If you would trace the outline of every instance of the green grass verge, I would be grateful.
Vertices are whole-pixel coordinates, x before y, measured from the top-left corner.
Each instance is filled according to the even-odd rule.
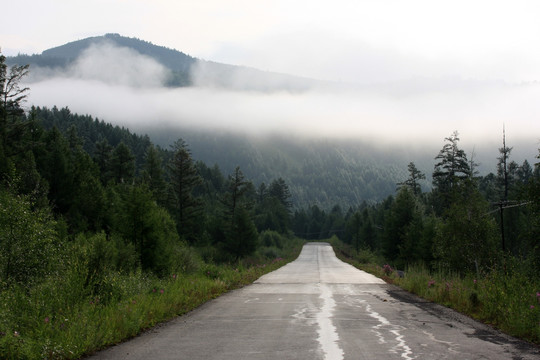
[[[85,292],[81,279],[74,272],[72,277],[52,278],[32,288],[13,287],[0,293],[0,358],[11,359],[74,359],[135,336],[144,330],[183,314],[228,291],[251,283],[264,274],[277,269],[298,256],[304,241],[297,240],[287,253],[286,259],[265,260],[258,256],[233,265],[202,264],[196,272],[189,274],[171,274],[168,278],[162,279],[142,273],[129,274],[109,273],[104,283],[108,288],[104,291],[108,296],[94,297]]]

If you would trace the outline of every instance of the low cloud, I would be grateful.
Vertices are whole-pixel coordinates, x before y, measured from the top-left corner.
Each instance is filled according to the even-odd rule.
[[[137,88],[151,88],[162,87],[170,74],[170,71],[150,57],[141,54],[129,48],[115,46],[111,41],[104,41],[90,45],[79,57],[64,70],[45,68],[32,69],[30,77],[31,82],[41,81],[53,78],[64,80],[78,80],[88,82],[94,82],[109,86],[123,86]]]
[[[45,79],[37,74],[29,85],[31,90],[28,104],[39,106],[67,106],[74,112],[91,115],[112,123],[138,130],[158,127],[206,129],[217,132],[228,131],[259,135],[276,134],[369,141],[380,146],[404,145],[421,149],[428,144],[440,145],[455,129],[460,132],[464,146],[467,151],[486,143],[499,144],[504,123],[510,145],[524,150],[529,158],[536,155],[540,136],[540,84],[535,83],[515,85],[498,82],[484,82],[451,78],[444,79],[418,78],[400,82],[357,86],[317,86],[307,81],[299,87],[286,76],[266,85],[273,91],[260,91],[256,89],[265,86],[264,79],[254,79],[247,76],[250,72],[230,73],[216,85],[215,74],[206,78],[198,73],[197,86],[185,88],[169,88],[162,86],[167,76],[167,70],[153,60],[129,50],[106,44],[90,48],[64,73]]]

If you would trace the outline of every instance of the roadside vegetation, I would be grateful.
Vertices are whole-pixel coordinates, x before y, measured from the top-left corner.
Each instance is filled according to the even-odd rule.
[[[268,248],[261,248],[260,252],[233,264],[203,262],[195,252],[182,254],[184,263],[189,263],[189,268],[163,276],[141,271],[127,272],[104,269],[99,272],[90,272],[88,262],[96,259],[91,257],[86,260],[72,253],[67,253],[71,258],[53,273],[30,286],[21,284],[12,284],[0,293],[0,357],[8,359],[76,359],[109,345],[123,341],[161,322],[166,321],[190,311],[207,301],[231,290],[253,282],[262,275],[278,268],[298,256],[303,242],[297,239],[283,239],[287,245],[280,252],[284,258],[267,258],[264,253]],[[89,245],[84,251],[97,251],[95,245]],[[81,252],[80,248],[71,251]]]

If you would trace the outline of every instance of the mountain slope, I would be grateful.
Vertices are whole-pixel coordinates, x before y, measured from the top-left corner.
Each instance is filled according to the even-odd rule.
[[[53,68],[57,70],[65,70],[91,46],[107,42],[115,46],[130,49],[153,59],[170,71],[171,75],[167,82],[168,86],[176,87],[196,85],[231,88],[235,90],[280,91],[284,90],[293,91],[305,90],[315,85],[320,85],[324,82],[282,74],[267,72],[247,67],[224,64],[195,58],[179,51],[156,45],[140,39],[125,37],[118,34],[107,34],[102,36],[92,37],[75,41],[43,51],[42,54],[26,55],[19,55],[15,57],[9,57],[5,60],[8,65],[19,64],[30,64],[32,68]]]

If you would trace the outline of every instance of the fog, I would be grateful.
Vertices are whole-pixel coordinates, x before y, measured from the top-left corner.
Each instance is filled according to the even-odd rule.
[[[225,131],[256,135],[291,135],[310,138],[318,137],[367,141],[384,147],[391,144],[418,148],[440,146],[453,131],[459,130],[464,150],[500,147],[503,123],[506,128],[507,143],[530,159],[537,154],[540,136],[540,83],[511,84],[500,81],[481,81],[458,78],[417,77],[397,82],[383,82],[359,85],[348,83],[329,83],[284,77],[268,84],[266,91],[253,90],[253,83],[260,85],[265,78],[255,79],[253,73],[238,71],[216,81],[215,74],[207,74],[204,66],[199,66],[193,76],[196,86],[181,88],[164,87],[169,71],[152,59],[125,48],[117,48],[110,44],[90,47],[67,71],[56,73],[49,69],[31,69],[31,75],[28,79],[30,90],[27,106],[69,107],[72,112],[91,115],[100,119],[135,130],[153,127],[170,127],[174,129],[206,129],[218,132]]]

